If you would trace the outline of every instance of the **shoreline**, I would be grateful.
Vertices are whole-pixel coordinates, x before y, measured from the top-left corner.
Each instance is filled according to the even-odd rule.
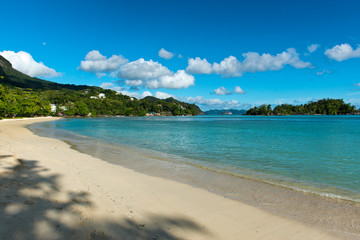
[[[125,239],[144,239],[158,236],[167,239],[237,239],[241,236],[250,239],[355,239],[357,235],[351,236],[347,234],[327,232],[296,221],[272,214],[265,210],[220,196],[204,189],[196,188],[180,182],[143,174],[121,166],[112,164],[71,149],[69,145],[58,139],[39,137],[24,127],[31,123],[54,120],[49,119],[29,119],[25,121],[9,120],[5,122],[0,121],[1,139],[1,154],[7,158],[21,159],[25,167],[35,161],[39,167],[48,169],[48,173],[39,173],[39,175],[54,174],[60,178],[56,183],[58,189],[52,195],[64,195],[67,191],[87,193],[74,202],[78,206],[73,206],[67,211],[70,219],[76,219],[76,214],[80,214],[82,222],[65,228],[63,222],[59,223],[60,230],[49,228],[49,232],[59,236],[68,236],[65,230],[74,231],[79,235],[81,239],[89,234],[102,234],[110,239],[119,239],[120,234]],[[3,217],[7,219],[4,224],[10,224],[13,220],[8,209],[15,208],[8,202],[5,206],[1,205]],[[28,206],[41,205],[45,197],[33,199],[33,204]],[[60,215],[52,221],[58,221],[64,217]],[[118,231],[108,226],[117,226]],[[17,195],[23,195],[22,191],[17,191]],[[56,208],[48,208],[50,213]],[[21,214],[23,210],[19,210],[16,215]],[[6,230],[4,236],[10,236]],[[82,204],[84,201],[92,204]],[[23,221],[29,221],[25,216]]]
[[[332,232],[344,232],[347,234],[360,234],[360,226],[356,225],[348,227],[348,223],[357,218],[360,214],[360,203],[345,199],[336,198],[290,188],[282,185],[271,183],[254,178],[218,171],[186,162],[175,160],[167,154],[163,156],[152,150],[145,149],[138,147],[132,147],[109,143],[109,142],[86,136],[80,135],[64,130],[55,129],[50,126],[47,128],[30,128],[35,132],[43,136],[53,136],[68,143],[74,149],[88,155],[99,158],[110,163],[122,166],[150,176],[159,177],[183,183],[198,188],[206,190],[229,199],[235,200],[283,217],[317,227]],[[40,132],[46,131],[46,134],[40,133]],[[127,161],[131,159],[134,161]]]

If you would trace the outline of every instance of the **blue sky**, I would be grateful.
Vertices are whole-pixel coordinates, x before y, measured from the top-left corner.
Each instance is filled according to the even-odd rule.
[[[0,39],[0,54],[12,62],[14,67],[28,74],[60,83],[85,84],[106,87],[137,97],[149,95],[160,97],[172,95],[181,100],[198,104],[202,109],[223,108],[246,108],[258,104],[300,103],[323,98],[341,98],[360,107],[360,30],[359,0],[332,1],[287,1],[283,0],[265,1],[194,1],[105,1],[14,1],[2,2],[2,35]]]

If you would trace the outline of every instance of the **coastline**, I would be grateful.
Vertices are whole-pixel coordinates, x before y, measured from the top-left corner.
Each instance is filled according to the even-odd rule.
[[[0,225],[0,235],[15,239],[14,234],[20,236],[29,233],[34,234],[34,239],[63,239],[130,239],[275,239],[353,239],[348,235],[331,233],[269,212],[234,200],[229,199],[203,189],[194,187],[177,181],[146,175],[121,166],[113,164],[77,151],[61,140],[37,136],[25,127],[29,124],[42,121],[56,120],[58,118],[32,119],[0,121],[1,143],[1,159],[7,160],[12,167],[0,176],[18,183],[6,189],[8,195],[1,198],[1,219],[5,219]],[[18,226],[19,221],[28,227]]]

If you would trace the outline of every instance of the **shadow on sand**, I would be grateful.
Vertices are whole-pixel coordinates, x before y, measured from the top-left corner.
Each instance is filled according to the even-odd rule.
[[[39,166],[37,161],[31,160],[17,159],[12,156],[4,155],[0,157],[0,161],[5,158],[11,158],[17,162],[16,166],[8,167],[7,171],[0,174],[0,238],[8,240],[37,239],[45,239],[49,240],[56,239],[121,239],[125,240],[150,239],[179,239],[179,237],[173,235],[171,230],[191,232],[195,232],[200,235],[211,238],[209,233],[196,223],[190,220],[179,217],[166,217],[158,215],[154,215],[150,216],[151,226],[137,223],[136,221],[125,216],[119,220],[103,220],[100,222],[84,217],[78,209],[89,209],[94,205],[90,200],[89,193],[83,192],[64,192],[58,182],[60,176],[55,174],[51,174],[48,169]]]

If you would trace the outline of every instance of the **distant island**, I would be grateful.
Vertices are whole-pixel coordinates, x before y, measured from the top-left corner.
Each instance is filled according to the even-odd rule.
[[[36,78],[31,77],[14,69],[9,61],[0,56],[0,117],[23,117],[46,116],[114,116],[118,115],[125,116],[158,116],[163,115],[170,116],[193,115],[203,114],[198,106],[179,101],[173,98],[164,99],[164,100],[149,96],[142,99],[138,99],[123,95],[112,90],[97,87],[82,85],[61,84]]]
[[[242,109],[242,110],[230,109],[226,109],[218,110],[220,109],[216,109],[212,110],[204,111],[204,114],[207,115],[242,115],[246,114],[247,111]]]
[[[283,104],[275,106],[277,107],[272,108],[270,104],[264,104],[258,107],[252,108],[246,111],[246,115],[277,115],[275,116],[284,115],[360,115],[360,109],[356,110],[355,106],[344,102],[343,99],[327,99],[322,99],[315,102],[311,101],[305,104],[297,105]]]

